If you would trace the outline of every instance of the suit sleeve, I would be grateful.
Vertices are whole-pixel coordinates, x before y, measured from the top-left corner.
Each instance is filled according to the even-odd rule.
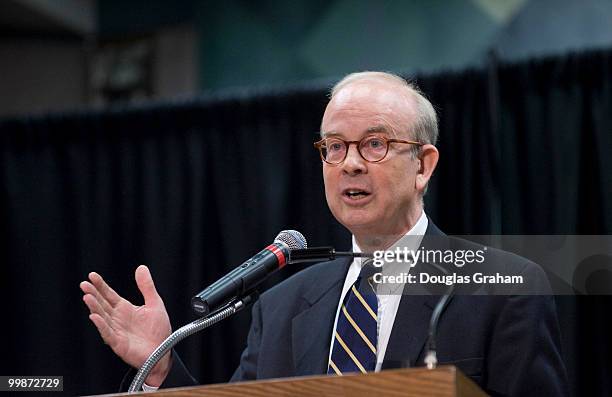
[[[199,385],[198,381],[192,376],[180,358],[177,352],[173,348],[172,353],[172,365],[169,373],[164,382],[160,385],[160,389],[163,388],[190,386]],[[136,369],[130,367],[122,379],[119,389],[119,393],[127,392],[133,379],[137,373]]]
[[[262,328],[261,299],[254,304],[252,311],[252,321],[247,340],[247,346],[242,354],[239,366],[234,373],[229,382],[252,380],[257,379],[257,369],[258,359],[260,352]]]
[[[516,295],[507,297],[494,327],[488,358],[489,362],[487,388],[492,395],[515,396],[567,396],[569,392],[566,372],[560,349],[560,335],[553,296],[547,295]],[[531,267],[525,273],[534,280],[538,279],[545,284],[546,278],[539,268]]]
[[[198,385],[199,383],[191,374],[186,367],[175,350],[172,350],[172,354],[173,360],[172,366],[168,375],[160,387],[161,388],[168,388],[177,387]]]

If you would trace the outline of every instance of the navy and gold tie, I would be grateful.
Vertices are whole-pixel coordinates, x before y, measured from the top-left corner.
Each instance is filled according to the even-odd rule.
[[[358,278],[346,295],[341,307],[338,317],[331,356],[328,367],[328,374],[344,375],[344,373],[357,372],[365,373],[374,370],[376,365],[377,339],[377,321],[378,301],[370,282],[371,276],[379,270],[372,265],[370,260],[364,264]]]

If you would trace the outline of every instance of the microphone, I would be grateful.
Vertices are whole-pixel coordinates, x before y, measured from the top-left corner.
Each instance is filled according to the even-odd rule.
[[[428,328],[428,335],[426,345],[426,354],[424,358],[424,363],[428,369],[435,369],[438,363],[437,356],[437,348],[436,341],[437,337],[438,323],[442,313],[450,301],[453,296],[455,288],[455,284],[453,282],[447,289],[444,295],[443,294],[433,309]],[[446,275],[450,275],[448,271],[438,264],[431,262],[421,262],[426,263]]]
[[[293,230],[286,230],[280,232],[272,244],[193,297],[191,301],[192,309],[200,315],[206,315],[216,308],[234,298],[239,297],[250,291],[272,273],[288,264],[289,253],[293,249],[301,249],[306,248],[307,244],[306,240],[300,232]]]
[[[295,263],[316,262],[333,260],[339,257],[351,257],[353,258],[358,257],[373,258],[373,253],[351,252],[336,251],[332,246],[325,246],[323,247],[315,247],[299,249],[292,249],[290,252],[289,263]]]

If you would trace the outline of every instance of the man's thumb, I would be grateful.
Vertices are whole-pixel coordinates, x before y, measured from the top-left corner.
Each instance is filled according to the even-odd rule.
[[[157,292],[150,272],[147,266],[141,265],[135,270],[135,277],[138,288],[143,296],[146,306],[157,304],[161,299]]]

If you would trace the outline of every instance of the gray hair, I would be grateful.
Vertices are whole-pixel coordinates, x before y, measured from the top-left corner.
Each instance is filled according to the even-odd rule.
[[[420,142],[435,145],[438,139],[438,121],[436,112],[433,106],[416,85],[395,74],[384,72],[367,71],[348,74],[331,88],[330,95],[331,100],[334,95],[347,86],[356,82],[371,81],[383,81],[397,86],[405,91],[415,104],[415,119],[412,126],[406,126],[407,130],[414,134],[414,139]],[[417,147],[414,153],[418,153],[418,147]]]

